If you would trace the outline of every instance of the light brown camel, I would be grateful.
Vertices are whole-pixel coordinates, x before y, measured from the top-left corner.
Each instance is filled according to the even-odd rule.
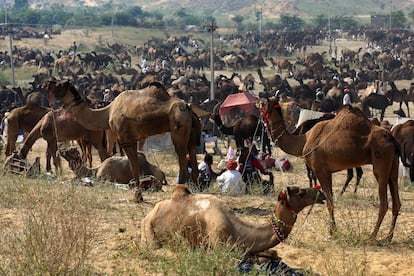
[[[269,222],[262,225],[253,224],[243,220],[236,216],[234,212],[219,199],[213,195],[203,194],[193,194],[183,185],[178,185],[172,190],[171,198],[157,203],[151,212],[141,221],[141,242],[154,247],[160,246],[178,234],[188,240],[193,247],[209,247],[213,248],[224,243],[235,244],[245,250],[246,255],[261,253],[287,239],[297,218],[297,214],[306,207],[315,204],[322,204],[326,197],[322,192],[314,188],[289,187],[280,193]]]
[[[159,83],[152,83],[146,88],[139,90],[127,90],[118,95],[108,106],[98,109],[90,109],[74,86],[68,81],[60,81],[50,80],[46,86],[46,90],[62,101],[67,109],[71,110],[78,123],[88,129],[103,130],[110,128],[116,135],[119,143],[129,160],[132,173],[137,187],[135,196],[137,201],[142,201],[142,192],[139,186],[139,170],[137,152],[137,141],[140,142],[140,150],[142,150],[143,144],[147,137],[169,131],[178,157],[180,171],[179,176],[179,183],[185,183],[188,178],[188,172],[186,154],[189,152],[193,183],[197,183],[198,174],[196,154],[196,147],[200,144],[201,128],[198,117],[184,101],[169,96],[164,87]]]
[[[51,172],[50,158],[53,158],[53,162],[58,174],[61,170],[59,155],[56,154],[58,149],[56,144],[59,142],[84,139],[93,145],[98,151],[101,161],[105,160],[109,155],[103,143],[103,139],[104,131],[94,131],[86,129],[77,122],[72,114],[62,109],[49,111],[33,128],[27,136],[19,153],[19,156],[25,160],[29,151],[37,140],[42,137],[47,141],[47,149],[46,170]]]
[[[62,157],[68,161],[69,166],[78,178],[85,177],[95,177],[122,184],[128,184],[133,178],[129,165],[129,162],[126,156],[112,157],[105,159],[97,168],[90,168],[86,167],[76,147],[70,147],[72,148],[63,149],[61,152]],[[162,185],[167,185],[165,174],[156,166],[148,162],[144,153],[138,151],[138,161],[141,173],[140,177],[147,176],[154,176],[157,181],[150,187],[160,191]]]
[[[278,68],[278,71],[281,75],[283,70],[288,70],[288,73],[292,72],[293,65],[292,64],[288,59],[284,58],[281,58],[277,60],[276,64]]]
[[[286,129],[280,106],[276,99],[265,102],[262,111],[267,119],[273,140],[285,153],[304,158],[306,163],[316,175],[327,197],[327,205],[330,216],[330,233],[335,230],[334,210],[332,184],[332,173],[366,164],[372,164],[374,174],[378,183],[380,204],[377,221],[370,238],[375,239],[388,208],[387,187],[389,187],[392,199],[392,218],[391,227],[386,240],[392,240],[395,226],[401,205],[398,188],[398,171],[399,145],[393,136],[386,130],[367,119],[360,109],[349,106],[344,106],[337,111],[337,115],[333,119],[317,123],[316,125],[303,135],[292,135]]]
[[[5,155],[8,156],[12,154],[15,149],[16,140],[18,136],[19,130],[23,130],[24,132],[29,133],[40,119],[51,109],[44,107],[32,102],[20,107],[16,108],[11,111],[7,119],[8,121],[8,132]]]

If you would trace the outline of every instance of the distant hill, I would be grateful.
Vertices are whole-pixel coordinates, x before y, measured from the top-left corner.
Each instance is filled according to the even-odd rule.
[[[254,17],[256,9],[262,8],[264,18],[276,18],[283,14],[296,15],[305,18],[329,13],[333,16],[353,16],[375,14],[387,14],[391,11],[391,2],[394,10],[402,10],[407,13],[414,9],[414,0],[366,0],[362,1],[358,0],[349,0],[345,1],[341,0],[277,0],[126,0],[120,1],[114,0],[115,5],[121,5],[125,6],[132,5],[138,5],[145,11],[152,11],[157,10],[165,12],[177,10],[183,8],[193,11],[210,14],[222,14],[231,16],[237,14]],[[44,4],[60,3],[69,6],[97,6],[107,4],[109,0],[28,0],[32,7]]]

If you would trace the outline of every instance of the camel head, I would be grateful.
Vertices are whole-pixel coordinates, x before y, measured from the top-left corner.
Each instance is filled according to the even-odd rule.
[[[296,214],[306,207],[315,204],[324,204],[324,200],[326,200],[326,197],[322,191],[318,188],[302,188],[295,186],[289,186],[283,191],[279,193],[278,199],[278,203],[283,205]]]
[[[59,82],[55,79],[51,79],[46,83],[45,88],[46,91],[62,101],[64,105],[68,106],[77,105],[83,101],[79,93],[69,80],[64,80]]]
[[[74,170],[80,167],[82,163],[82,160],[79,152],[76,148],[72,147],[71,148],[63,149],[60,152],[61,156],[69,163],[69,167],[73,170]]]

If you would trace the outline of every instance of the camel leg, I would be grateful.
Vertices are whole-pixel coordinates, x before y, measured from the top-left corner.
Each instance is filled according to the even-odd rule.
[[[370,240],[375,240],[377,236],[380,226],[387,211],[388,207],[387,189],[388,183],[388,179],[380,175],[385,173],[383,172],[379,172],[374,169],[374,174],[377,180],[378,184],[378,190],[380,203],[379,204],[379,209],[377,221],[374,229],[370,236]]]
[[[405,103],[407,109],[408,117],[409,118],[410,118],[410,114],[409,105],[408,101],[406,102]]]
[[[357,181],[355,186],[354,193],[358,192],[357,191],[357,189],[360,183],[361,177],[362,179],[363,171],[361,167],[356,167]]]
[[[336,224],[334,216],[334,204],[333,200],[332,179],[332,174],[328,172],[318,172],[317,175],[316,175],[320,182],[321,187],[326,196],[326,198],[327,206],[330,217],[329,226],[329,230],[331,235],[335,232],[336,228]]]
[[[346,189],[348,186],[353,177],[353,168],[349,168],[348,170],[347,168],[347,178],[344,185],[342,190],[340,194],[342,196],[346,190]]]
[[[309,181],[310,188],[314,187],[313,186],[313,182],[314,180],[316,185],[316,180],[312,170],[309,166],[306,165],[307,174]]]
[[[60,158],[60,157],[57,151],[57,144],[53,143],[49,144],[48,143],[48,148],[47,150],[52,157],[54,166],[55,166],[56,174],[57,175],[61,173]]]
[[[391,173],[389,187],[392,200],[392,212],[393,216],[392,218],[391,227],[386,239],[386,240],[391,241],[393,237],[395,227],[398,215],[401,207],[401,203],[399,195],[398,186],[398,159],[395,159],[393,165],[392,171]]]
[[[50,149],[47,149],[46,154],[46,170],[47,172],[51,172],[51,163],[52,153],[48,150]]]
[[[141,190],[139,175],[140,177],[140,170],[138,162],[137,149],[137,145],[136,141],[131,143],[121,143],[120,145],[126,154],[128,158],[131,172],[133,177],[135,181],[135,198],[136,202],[141,202],[143,201],[142,192],[142,188]]]
[[[10,136],[8,132],[7,141],[5,155],[8,156],[12,154],[15,149],[15,146],[18,135],[16,132],[16,134],[12,133]]]
[[[158,214],[161,204],[157,204],[154,208],[141,222],[141,243],[145,244],[151,247],[160,247],[155,236],[155,234],[152,225],[154,218],[156,218]]]

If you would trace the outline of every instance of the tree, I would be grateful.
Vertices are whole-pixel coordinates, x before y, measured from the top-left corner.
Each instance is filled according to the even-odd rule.
[[[24,10],[28,8],[29,7],[28,0],[15,0],[15,5],[14,3],[13,9],[16,11]]]
[[[293,16],[288,15],[284,15],[282,14],[280,18],[280,24],[282,28],[286,28],[290,30],[300,30],[302,29],[304,25],[304,21],[302,19],[295,15]]]
[[[391,14],[391,22],[392,28],[405,28],[406,26],[407,20],[403,11],[401,10],[396,10],[398,11],[393,11]]]
[[[322,15],[319,15],[313,19],[312,18],[313,23],[316,28],[323,28],[327,26],[328,26],[328,19],[325,15],[321,14]]]
[[[411,22],[414,22],[414,9],[412,10],[408,13],[408,16]]]
[[[243,30],[242,23],[244,19],[244,17],[240,15],[236,15],[234,16],[230,19],[236,23],[237,31],[239,32]]]

